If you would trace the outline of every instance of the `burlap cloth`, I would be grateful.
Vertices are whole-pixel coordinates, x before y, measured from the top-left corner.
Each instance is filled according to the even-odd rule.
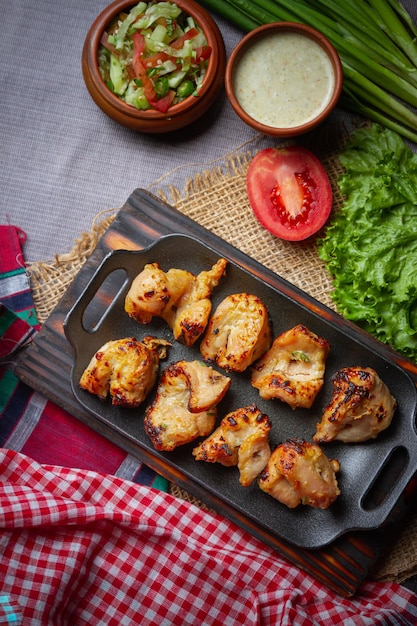
[[[332,309],[336,310],[330,296],[332,283],[324,265],[318,258],[315,242],[290,243],[275,238],[262,228],[254,217],[247,199],[245,184],[246,170],[254,153],[246,143],[244,149],[225,156],[221,163],[197,173],[187,183],[183,192],[170,185],[166,189],[158,188],[149,190],[176,207],[180,211],[283,277]],[[60,299],[72,280],[94,249],[99,239],[115,218],[118,209],[109,209],[99,214],[93,222],[91,231],[80,236],[69,253],[56,255],[52,261],[28,263],[28,271],[39,321],[44,322]],[[379,580],[400,582],[417,573],[417,512],[404,521],[395,540],[381,561],[373,578]],[[319,155],[328,172],[334,193],[334,211],[341,204],[336,182],[340,170],[337,155],[342,143],[334,145],[334,131],[330,128],[326,135],[321,135],[317,146],[317,137],[311,136],[312,147]],[[208,507],[172,483],[171,493],[204,508]],[[340,134],[342,142],[346,139],[347,131]]]

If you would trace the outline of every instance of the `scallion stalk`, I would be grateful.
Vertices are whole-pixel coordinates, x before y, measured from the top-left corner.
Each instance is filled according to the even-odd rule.
[[[342,5],[331,0],[316,0],[317,4],[321,6],[326,13],[332,20],[334,25],[333,27],[344,36],[353,38],[357,41],[365,41],[368,48],[377,51],[380,61],[386,59],[396,68],[400,69],[405,68],[412,69],[413,65],[409,59],[384,32],[378,27],[374,21],[374,13],[367,14],[364,9],[367,5],[361,0],[352,0]],[[363,15],[363,18],[358,19],[358,15]]]
[[[256,21],[247,16],[244,12],[241,7],[236,7],[231,4],[233,3],[213,0],[200,0],[200,3],[213,11],[245,32],[249,32],[259,26],[263,22]]]
[[[368,0],[375,11],[380,17],[379,24],[381,28],[392,40],[396,42],[399,48],[403,50],[414,64],[417,64],[417,49],[415,39],[414,42],[409,32],[388,1],[376,0]]]
[[[359,114],[364,117],[396,132],[412,142],[417,143],[417,133],[403,126],[391,118],[372,108],[367,106],[360,100],[356,97],[354,93],[350,91],[348,85],[346,85],[340,100],[341,105],[350,110]]]
[[[348,64],[347,62],[344,67],[345,77],[345,82],[351,85],[351,90],[358,94],[360,98],[364,103],[377,108],[388,115],[390,115],[403,125],[412,129],[417,130],[417,115],[388,92],[382,89]]]
[[[260,25],[270,23],[276,21],[275,16],[268,10],[266,2],[262,2],[258,4],[252,0],[228,0],[229,3],[237,9],[243,10],[245,14],[255,21]]]
[[[284,2],[284,6],[279,0],[253,0],[253,4],[255,8],[255,12],[263,9],[268,12],[271,16],[271,21],[288,21],[292,22],[296,21],[300,22],[301,21],[293,11],[291,6],[285,6],[289,3]]]
[[[413,37],[417,37],[417,27],[414,23],[411,17],[398,0],[387,0],[393,9],[397,13],[399,17],[409,29]]]
[[[402,99],[413,107],[417,107],[417,87],[396,74],[389,69],[377,63],[372,58],[367,58],[362,54],[358,54],[354,57],[350,57],[346,51],[344,55],[343,67],[345,71],[347,63],[373,82],[391,93],[396,93],[397,97]]]
[[[346,42],[348,49],[356,49],[371,58],[379,64],[392,70],[399,76],[417,86],[417,68],[405,57],[401,58],[397,55],[393,55],[390,51],[380,45],[375,41],[364,41],[362,37],[355,36],[351,31],[348,31],[342,27],[339,27],[341,35]]]

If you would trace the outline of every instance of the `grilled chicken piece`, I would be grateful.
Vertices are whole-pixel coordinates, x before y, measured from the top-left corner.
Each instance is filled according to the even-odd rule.
[[[246,293],[240,293],[227,296],[219,305],[211,318],[204,336],[200,345],[200,351],[204,359],[210,362],[214,362],[227,371],[243,372],[248,367],[268,349],[271,343],[271,330],[268,312],[265,306],[257,296]]]
[[[225,466],[238,466],[240,474],[240,483],[244,486],[249,486],[265,467],[271,453],[268,438],[271,427],[271,423],[267,415],[262,412],[253,403],[247,407],[238,409],[225,416],[216,430],[193,451],[195,459],[213,463],[217,462]]]
[[[160,359],[165,358],[169,342],[148,335],[141,342],[132,337],[108,342],[97,351],[84,371],[79,382],[80,387],[97,396],[104,401],[109,394],[113,405],[135,408],[141,404],[155,384],[159,366]]]
[[[266,400],[277,398],[287,403],[294,409],[298,407],[310,408],[324,383],[325,364],[330,350],[330,346],[327,340],[319,337],[303,325],[298,325],[275,338],[271,347],[253,367],[251,378],[252,385],[258,389],[261,397]]]
[[[157,388],[155,399],[145,412],[145,430],[156,450],[172,451],[178,446],[191,442],[200,436],[207,436],[214,428],[217,415],[217,405],[225,395],[231,383],[231,379],[198,361],[179,361],[170,365],[164,370]]]
[[[157,263],[146,264],[142,271],[133,281],[125,300],[125,310],[129,316],[144,324],[149,324],[154,316],[164,319],[174,334],[174,338],[188,346],[192,346],[203,333],[207,326],[212,307],[210,296],[224,274],[227,263],[226,259],[219,259],[215,265],[208,271],[203,271],[196,276],[185,270],[173,268],[164,273]]]
[[[332,399],[324,411],[321,422],[317,426],[313,440],[317,442],[326,442],[337,440],[344,442],[360,442],[375,438],[390,425],[396,408],[396,401],[385,384],[371,367],[349,367],[339,370],[335,375],[333,381],[334,389]]]
[[[280,444],[272,453],[266,467],[259,478],[258,484],[261,489],[290,508],[294,508],[301,504],[308,505],[316,508],[325,509],[329,507],[341,493],[337,482],[336,473],[341,469],[337,460],[329,460],[317,444],[313,444],[303,440],[292,439]]]

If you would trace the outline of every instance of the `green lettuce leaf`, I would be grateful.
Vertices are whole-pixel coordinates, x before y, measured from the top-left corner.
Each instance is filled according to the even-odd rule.
[[[323,238],[317,241],[319,256],[326,264],[333,281],[332,297],[340,313],[360,326],[410,359],[417,362],[417,157],[397,134],[374,123],[371,127],[356,129],[339,157],[345,171],[338,178],[339,189],[344,198],[341,208],[336,211],[326,230]]]

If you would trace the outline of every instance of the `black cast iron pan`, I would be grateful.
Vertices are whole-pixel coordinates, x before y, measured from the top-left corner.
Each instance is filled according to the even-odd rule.
[[[64,326],[66,335],[76,352],[72,374],[72,389],[78,401],[97,418],[150,454],[162,470],[167,463],[179,476],[199,484],[252,521],[281,538],[300,547],[311,549],[324,546],[348,531],[374,529],[384,525],[417,469],[416,404],[416,388],[409,374],[378,351],[377,341],[374,349],[364,345],[352,331],[350,326],[320,315],[320,309],[298,303],[288,291],[273,287],[230,260],[227,273],[213,293],[213,310],[224,297],[231,293],[250,292],[260,297],[269,310],[275,336],[301,323],[330,342],[331,350],[327,363],[325,384],[311,409],[292,409],[278,400],[263,401],[249,382],[249,373],[231,374],[232,382],[230,390],[219,406],[219,420],[229,411],[254,403],[271,418],[273,425],[270,438],[272,447],[289,438],[311,439],[322,413],[332,394],[332,377],[339,368],[350,366],[370,366],[376,370],[397,400],[398,406],[391,426],[375,440],[358,444],[331,443],[322,446],[328,457],[339,459],[341,469],[338,479],[342,494],[328,510],[319,510],[303,506],[291,510],[261,491],[255,482],[248,488],[240,487],[237,469],[195,461],[191,451],[200,441],[180,447],[172,453],[161,453],[154,449],[144,430],[143,417],[147,401],[136,410],[117,408],[80,389],[78,382],[92,355],[107,341],[129,336],[141,338],[150,333],[173,342],[166,360],[161,363],[161,370],[169,363],[183,359],[192,360],[201,358],[198,345],[188,348],[174,341],[170,330],[162,320],[155,320],[148,326],[142,326],[128,317],[124,310],[124,299],[132,281],[146,263],[157,262],[166,271],[172,267],[186,269],[196,274],[212,266],[220,256],[215,250],[197,239],[182,235],[167,235],[147,249],[140,251],[114,251],[106,257],[67,317]]]

